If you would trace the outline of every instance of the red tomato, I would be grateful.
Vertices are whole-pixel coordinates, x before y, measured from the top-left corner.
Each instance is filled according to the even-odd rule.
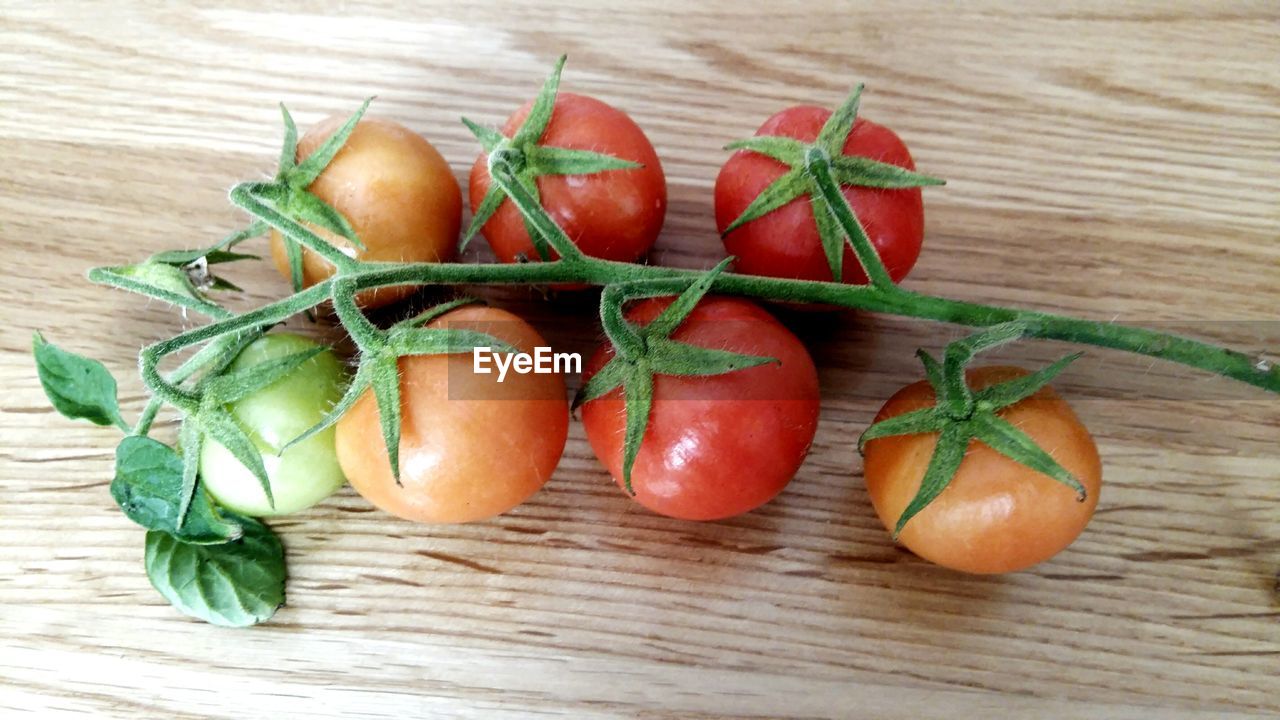
[[[745,513],[771,500],[791,481],[805,457],[815,434],[820,407],[816,368],[800,340],[758,305],[738,298],[707,297],[694,310],[671,337],[689,344],[775,358],[781,361],[710,377],[655,376],[654,401],[648,427],[631,474],[635,500],[657,513],[682,519],[713,520]],[[623,443],[626,417],[621,387],[582,406],[582,420],[594,452],[622,487]],[[672,301],[670,297],[639,302],[627,311],[628,319],[642,325],[651,321]],[[604,344],[585,366],[584,383],[613,356],[612,345]]]
[[[376,507],[400,517],[421,522],[469,522],[501,514],[524,502],[548,480],[559,462],[567,437],[569,416],[564,383],[560,374],[510,374],[500,383],[495,374],[475,374],[472,354],[412,356],[399,359],[401,376],[402,430],[399,455],[401,474],[399,486],[392,475],[380,428],[378,408],[371,389],[338,421],[335,442],[338,460],[351,485]],[[536,330],[515,315],[499,309],[473,305],[447,312],[427,326],[479,330],[505,340],[528,354],[547,343]]]
[[[627,114],[591,97],[560,92],[540,145],[592,151],[640,163],[643,168],[607,171],[589,175],[541,176],[536,179],[544,208],[586,255],[616,261],[635,261],[647,253],[656,240],[664,220],[666,207],[666,186],[662,166],[648,138]],[[514,262],[521,258],[539,260],[517,208],[509,200],[503,203],[481,230],[501,262]],[[470,173],[469,191],[472,210],[478,208],[491,183],[485,154],[479,156]],[[510,117],[502,131],[510,138],[523,122],[531,107],[531,101]]]
[[[737,228],[723,239],[728,253],[736,257],[735,271],[747,274],[826,281],[833,280],[807,195],[803,194],[783,207]],[[844,187],[843,192],[895,283],[906,277],[918,258],[924,230],[923,206],[920,188],[886,190],[862,187]],[[722,233],[768,185],[788,170],[787,165],[763,155],[745,150],[733,154],[719,172],[715,187],[715,209],[717,225]],[[843,151],[846,156],[863,156],[912,170],[916,169],[907,147],[892,130],[859,117],[849,135]],[[757,131],[756,136],[783,136],[813,143],[832,111],[817,107],[797,106],[782,111],[767,120]],[[844,283],[867,284],[867,279],[851,248],[846,243],[842,271]]]
[[[953,481],[926,507],[906,524],[898,539],[917,555],[943,566],[971,573],[998,573],[1016,571],[1048,559],[1072,543],[1088,523],[1096,508],[1101,484],[1101,464],[1093,438],[1068,405],[1048,386],[1030,397],[998,412],[1001,417],[1027,434],[1084,485],[1088,497],[1079,503],[1073,491],[1060,483],[994,451],[980,442],[972,441]],[[886,528],[895,528],[899,516],[917,493],[938,437],[936,433],[887,437],[869,441],[865,449],[864,472],[867,488],[876,511]],[[927,381],[906,386],[887,401],[874,420],[878,421],[935,405],[935,394]],[[966,372],[971,387],[978,389],[1028,374],[1024,369],[991,365]]]

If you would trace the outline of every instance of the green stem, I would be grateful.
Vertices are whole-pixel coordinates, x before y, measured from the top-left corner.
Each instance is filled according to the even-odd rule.
[[[980,327],[1015,321],[1025,324],[1025,336],[1112,348],[1187,365],[1280,393],[1280,368],[1268,366],[1242,353],[1187,338],[1136,327],[955,300],[910,292],[895,286],[887,290],[870,286],[772,278],[725,273],[714,279],[713,290],[720,293],[791,302],[823,304]],[[569,262],[510,264],[410,264],[377,268],[370,266],[351,277],[361,289],[400,284],[573,284],[606,285],[639,280],[670,279],[693,280],[703,271],[622,263],[586,257]]]
[[[347,255],[330,243],[322,239],[309,229],[276,209],[261,198],[257,192],[263,183],[242,183],[233,187],[229,194],[232,204],[248,212],[255,217],[267,223],[291,240],[298,242],[319,255],[332,264],[341,272],[351,272],[359,268],[359,261]]]
[[[805,158],[805,172],[809,176],[850,242],[856,256],[872,286],[887,290],[897,288],[856,215],[852,210],[832,173],[830,157],[821,149],[814,147],[809,150]]]
[[[1280,393],[1280,369],[1235,351],[1186,338],[1135,327],[1078,319],[1046,313],[979,304],[914,293],[878,278],[883,266],[875,256],[862,262],[874,285],[858,285],[729,274],[718,274],[711,287],[717,292],[769,300],[822,304],[981,327],[1016,321],[1025,327],[1025,336],[1107,347],[1179,363]],[[345,288],[356,290],[396,285],[459,284],[581,284],[605,286],[629,282],[667,279],[693,281],[702,271],[614,262],[571,253],[559,261],[512,264],[369,264],[349,258],[306,228],[258,201],[244,184],[230,193],[236,204],[282,231],[292,239],[333,261]],[[145,348],[142,359],[143,378],[152,389],[181,401],[188,399],[182,390],[164,382],[154,370],[161,356],[229,332],[272,324],[333,297],[333,278],[288,298],[236,317],[217,321]],[[511,176],[511,167],[495,162],[495,170],[513,202],[534,227],[559,241],[564,236],[543,208]],[[814,161],[813,178],[847,233],[857,230],[845,216],[853,212],[822,163]],[[367,321],[355,307],[343,307],[344,321],[354,336],[365,334]],[[863,252],[875,252],[868,242]]]

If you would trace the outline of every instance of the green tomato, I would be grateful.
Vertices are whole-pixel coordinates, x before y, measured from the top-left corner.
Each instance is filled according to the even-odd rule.
[[[205,487],[222,507],[250,516],[284,515],[306,509],[338,490],[346,482],[335,453],[333,426],[277,455],[278,449],[322,420],[342,396],[347,382],[346,371],[337,356],[326,349],[277,382],[227,406],[229,411],[260,451],[276,503],[273,509],[257,477],[223,446],[207,436],[201,447],[200,476]],[[239,370],[316,347],[317,343],[301,336],[279,333],[263,336],[244,349],[231,364],[229,370]]]

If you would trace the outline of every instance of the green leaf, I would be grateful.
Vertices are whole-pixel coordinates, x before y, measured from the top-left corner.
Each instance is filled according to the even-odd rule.
[[[810,191],[808,181],[803,170],[796,168],[785,173],[761,191],[734,221],[730,223],[722,233],[723,237],[739,227],[784,206],[801,195]]]
[[[260,259],[255,255],[231,252],[229,249],[249,238],[261,236],[267,232],[268,226],[263,221],[255,221],[247,227],[229,234],[217,243],[209,247],[187,250],[164,251],[151,256],[148,261],[180,266],[185,266],[204,257],[209,265],[247,259]]]
[[[294,169],[297,164],[296,159],[298,134],[296,125],[288,109],[283,102],[279,104],[285,131],[279,162],[279,173],[283,175]]]
[[[522,212],[523,221],[526,231],[539,258],[544,261],[551,260],[551,246],[561,246],[559,239],[563,238],[563,244],[572,245],[560,227],[553,222],[544,213],[532,217]],[[541,195],[535,177],[525,172],[516,176],[516,182],[530,198],[532,206],[542,207]],[[549,222],[551,227],[546,227]]]
[[[818,137],[814,144],[823,149],[832,157],[842,155],[845,143],[856,121],[860,100],[864,85],[860,83],[853,90],[840,107],[836,109],[821,129]]]
[[[606,171],[635,169],[642,168],[642,164],[605,154],[584,150],[532,145],[525,150],[527,172],[533,175],[588,175]]]
[[[303,249],[299,243],[287,237],[281,235],[290,272],[290,282],[292,290],[296,293],[302,290],[305,282],[304,273],[304,266]]]
[[[843,262],[846,237],[826,200],[818,194],[810,196],[810,204],[824,253],[828,263],[833,282],[842,282],[843,272]]]
[[[318,148],[302,162],[288,172],[285,178],[290,186],[301,189],[309,186],[329,164],[345,143],[366,111],[373,98],[371,97],[364,101],[360,108],[332,135]]]
[[[121,416],[117,396],[117,385],[115,379],[102,363],[61,349],[45,341],[40,332],[33,333],[33,353],[39,379],[50,404],[63,416],[72,419],[85,419],[97,425],[114,425],[127,433],[131,430]]]
[[[421,327],[449,312],[460,307],[473,304],[485,304],[482,300],[474,297],[464,296],[434,306],[409,319],[397,323],[393,328],[408,327],[406,328]]]
[[[832,174],[829,165],[821,151],[812,147],[808,152],[804,171],[815,195],[819,195],[826,204],[837,223],[843,236],[847,239],[866,276],[874,287],[893,287],[893,282],[876,249]]]
[[[202,488],[194,485],[185,520],[179,523],[182,513],[180,500],[184,495],[184,462],[172,448],[153,439],[141,436],[128,436],[120,443],[116,451],[115,474],[110,487],[111,495],[129,519],[146,529],[172,534],[187,543],[204,544],[224,543],[242,536],[242,526],[234,520],[222,516]]]
[[[324,417],[320,422],[305,431],[297,437],[285,442],[277,454],[282,454],[291,447],[305,441],[316,434],[328,428],[338,421],[360,398],[370,385],[371,381],[371,362],[364,362],[358,368],[355,375],[343,396],[339,401]]]
[[[471,240],[491,218],[501,205],[506,197],[505,193],[495,181],[491,183],[481,203],[475,210],[471,221],[459,245],[459,251],[464,251]]]
[[[198,412],[197,423],[207,436],[206,441],[210,439],[219,443],[225,448],[258,479],[271,507],[274,508],[274,499],[269,478],[260,451],[231,415],[222,406],[206,405]]]
[[[197,483],[203,437],[196,422],[184,420],[179,431],[179,439],[183,454],[182,459],[183,466],[177,513],[175,524],[175,531],[183,529],[197,490]]]
[[[664,338],[655,337],[647,340],[648,349],[646,359],[655,374],[682,376],[713,376],[772,363],[781,363],[776,358],[744,354],[721,349],[701,347]]]
[[[843,186],[856,186],[886,189],[895,189],[946,185],[944,180],[925,175],[891,164],[877,161],[867,157],[839,155],[833,154],[831,162],[834,177]]]
[[[1027,329],[1025,323],[1016,320],[990,326],[966,337],[949,343],[944,350],[942,376],[942,394],[940,399],[953,417],[967,417],[973,409],[973,396],[965,377],[965,367],[977,353],[1024,337]]]
[[[1010,423],[992,413],[984,412],[975,414],[969,423],[976,438],[1001,454],[1025,466],[1050,477],[1075,491],[1079,500],[1083,501],[1088,493],[1079,480],[1061,465],[1029,436]]]
[[[647,428],[652,407],[654,388],[653,375],[645,368],[632,366],[632,370],[624,384],[625,405],[626,417],[624,443],[623,472],[624,486],[628,493],[634,495],[631,482],[632,470]]]
[[[306,350],[265,361],[244,369],[211,377],[202,383],[201,388],[205,394],[211,396],[211,401],[221,405],[236,402],[276,383],[289,375],[321,353],[331,349],[327,346],[316,346]]]
[[[941,431],[932,456],[923,476],[919,490],[898,519],[893,534],[896,540],[908,521],[930,504],[951,482],[960,466],[966,453],[970,440],[970,433],[965,423],[953,422],[945,426]]]
[[[287,203],[286,214],[301,222],[309,222],[344,238],[360,249],[365,249],[364,245],[358,237],[354,229],[343,215],[330,205],[315,195],[305,191],[297,191],[291,195]]]
[[[468,128],[481,144],[485,153],[492,153],[506,138],[499,131],[479,125],[465,117],[461,117],[461,121]]]
[[[545,132],[553,113],[563,68],[567,59],[567,55],[561,55],[556,64],[552,74],[548,77],[533,104],[521,127],[517,130],[512,139],[512,144],[518,147],[537,143]]]
[[[377,402],[380,425],[393,477],[400,484],[399,448],[401,433],[401,410],[400,377],[397,357],[393,355],[385,355],[372,361],[373,365],[370,377],[370,382]]]
[[[858,452],[863,454],[867,442],[880,438],[912,434],[920,434],[940,431],[949,419],[934,406],[894,416],[873,424],[866,429],[858,438]]]
[[[978,391],[974,394],[975,401],[988,403],[993,409],[1005,408],[1029,397],[1054,379],[1073,362],[1084,355],[1078,352],[1065,356],[1052,364],[1034,373],[997,384]]]
[[[667,337],[679,327],[711,288],[715,280],[731,263],[733,258],[725,258],[715,266],[692,282],[671,304],[641,331],[646,338]]]
[[[233,252],[219,249],[204,248],[192,250],[166,251],[150,256],[149,261],[184,267],[202,259],[209,265],[225,263],[243,260],[256,260],[261,258],[257,255]]]
[[[616,355],[597,372],[581,387],[575,395],[571,409],[575,410],[582,405],[600,397],[622,385],[628,374],[628,369],[626,361]]]
[[[754,136],[729,143],[723,148],[727,150],[745,150],[768,156],[791,167],[804,161],[805,144],[793,138],[780,136]]]
[[[410,328],[400,327],[390,331],[387,341],[387,348],[396,355],[426,355],[468,353],[478,346],[491,348],[496,352],[512,353],[520,351],[510,344],[484,332],[457,328]]]
[[[145,547],[145,568],[151,583],[173,606],[186,615],[220,626],[241,627],[253,625],[269,619],[284,602],[286,573],[284,551],[279,539],[267,526],[252,518],[232,516],[244,529],[244,535],[235,541],[214,545],[200,545],[181,542],[168,533],[153,530],[147,533]]]

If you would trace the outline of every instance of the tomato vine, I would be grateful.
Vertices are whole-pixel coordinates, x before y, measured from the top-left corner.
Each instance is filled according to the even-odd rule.
[[[579,393],[582,402],[622,386],[627,410],[624,474],[627,484],[648,423],[654,374],[714,376],[772,360],[686,345],[669,337],[706,292],[864,310],[982,328],[982,332],[949,348],[941,363],[922,353],[927,375],[937,392],[938,406],[873,425],[859,442],[900,433],[939,432],[941,440],[917,499],[899,519],[897,530],[941,491],[973,438],[1082,492],[1079,484],[1040,449],[995,417],[995,411],[1037,390],[1064,368],[1070,357],[1026,378],[974,393],[965,386],[964,367],[976,351],[997,343],[1032,337],[1105,347],[1175,362],[1280,393],[1280,368],[1237,351],[1154,330],[916,293],[894,283],[843,192],[842,185],[900,188],[942,184],[934,178],[897,167],[843,156],[838,149],[855,121],[862,86],[832,115],[815,143],[761,136],[727,146],[768,155],[791,169],[762,193],[730,227],[752,221],[803,195],[811,201],[834,283],[733,274],[724,261],[709,271],[631,264],[592,257],[582,252],[541,205],[535,177],[546,174],[592,174],[636,165],[607,155],[538,145],[552,113],[563,57],[520,128],[511,138],[464,120],[483,146],[492,183],[466,234],[467,239],[506,201],[517,207],[541,260],[514,264],[388,263],[359,260],[320,236],[314,226],[361,246],[358,236],[343,215],[308,191],[360,120],[369,102],[302,163],[296,163],[297,129],[282,105],[285,135],[277,178],[240,184],[229,191],[230,202],[253,217],[252,225],[205,249],[162,253],[138,264],[93,269],[90,280],[156,298],[208,316],[211,322],[144,347],[139,356],[140,374],[152,397],[133,427],[120,418],[113,379],[99,363],[58,350],[37,336],[34,349],[47,394],[62,414],[119,427],[130,436],[119,449],[112,492],[130,518],[149,529],[148,571],[170,567],[180,555],[236,565],[271,587],[254,597],[283,598],[283,560],[271,530],[244,518],[221,515],[202,493],[193,460],[204,435],[220,442],[255,473],[270,500],[270,483],[250,443],[224,409],[227,403],[274,381],[312,356],[304,352],[234,374],[225,370],[239,351],[273,325],[329,302],[361,353],[351,387],[324,420],[289,445],[335,423],[367,389],[374,392],[393,474],[399,475],[400,409],[398,359],[406,355],[455,353],[479,346],[509,347],[483,332],[422,328],[431,315],[402,322],[384,330],[367,320],[356,298],[363,291],[392,286],[455,285],[601,285],[601,324],[618,353]],[[254,257],[233,251],[239,243],[272,228],[284,237],[294,294],[244,313],[234,314],[209,298],[208,290],[235,286],[211,274],[209,266]],[[274,610],[260,603],[246,612],[213,607],[197,610],[167,579],[152,579],[173,602],[204,618],[235,625],[261,621]],[[160,407],[173,406],[184,416],[182,456],[146,437]],[[627,322],[622,308],[630,301],[664,295],[680,296],[659,318],[641,329]],[[313,252],[334,266],[334,275],[304,289],[300,262],[304,251]],[[845,242],[850,245],[870,284],[853,286],[839,282]],[[204,345],[166,378],[159,369],[166,356]],[[224,594],[242,607],[243,588],[232,582]]]

